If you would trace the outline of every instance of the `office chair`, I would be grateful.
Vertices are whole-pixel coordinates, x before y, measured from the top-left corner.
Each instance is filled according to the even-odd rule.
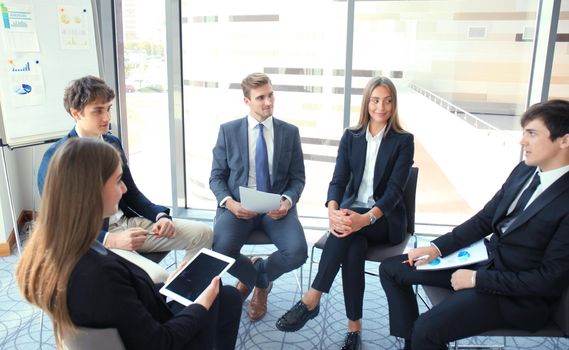
[[[500,329],[484,332],[477,336],[490,336],[503,337],[503,345],[476,345],[475,348],[494,349],[504,349],[506,346],[506,337],[569,337],[569,287],[563,293],[558,303],[555,305],[553,319],[545,326],[541,329],[535,332],[531,332],[517,329]],[[422,285],[423,289],[432,306],[435,306],[454,293],[454,291],[449,289],[438,287]],[[463,345],[459,345],[457,340],[454,345],[454,349],[471,348],[475,346]]]

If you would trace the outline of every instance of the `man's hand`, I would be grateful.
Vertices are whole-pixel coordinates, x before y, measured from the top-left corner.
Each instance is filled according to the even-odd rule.
[[[475,275],[476,271],[474,270],[462,269],[458,269],[452,274],[451,279],[451,284],[454,290],[457,291],[462,289],[473,288],[475,287]]]
[[[285,200],[281,200],[280,205],[278,209],[267,212],[266,215],[270,217],[274,220],[278,220],[282,218],[288,214],[288,212],[292,206],[291,202],[287,199],[283,199]]]
[[[439,257],[439,253],[436,247],[432,245],[428,246],[411,249],[408,253],[408,260],[404,261],[411,266],[418,266],[426,264],[430,262]]]
[[[240,219],[247,220],[257,216],[257,213],[243,208],[240,203],[231,198],[226,201],[225,205],[227,209],[231,211],[236,217]]]
[[[111,233],[111,232],[108,233],[105,242],[105,247],[110,248],[121,249],[134,251],[140,249],[147,237],[147,231],[139,227],[134,227],[123,231]]]
[[[217,297],[219,293],[220,285],[220,276],[215,276],[212,280],[210,284],[204,291],[195,301],[197,303],[201,305],[208,310],[209,310],[211,306]]]
[[[162,217],[154,224],[153,231],[156,232],[158,237],[174,238],[176,235],[176,231],[173,223],[169,218],[163,217]]]

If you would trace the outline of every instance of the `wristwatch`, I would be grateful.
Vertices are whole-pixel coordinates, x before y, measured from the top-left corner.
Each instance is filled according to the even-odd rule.
[[[377,221],[377,217],[374,215],[372,211],[368,211],[370,212],[367,212],[367,214],[369,217],[370,221],[370,225],[372,225]]]

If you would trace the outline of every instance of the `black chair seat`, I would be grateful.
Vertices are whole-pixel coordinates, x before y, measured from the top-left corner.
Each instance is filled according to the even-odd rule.
[[[550,337],[566,337],[566,335],[558,323],[560,321],[559,316],[563,317],[560,313],[567,314],[563,311],[563,305],[566,300],[568,294],[566,290],[555,315],[556,320],[552,320],[544,327],[536,332],[532,332],[516,329],[497,329],[479,334],[479,336],[508,336],[515,337],[513,336]],[[454,291],[449,289],[438,287],[422,285],[423,289],[430,302],[434,306],[440,303],[450,296]],[[565,310],[567,310],[567,304],[565,304]]]

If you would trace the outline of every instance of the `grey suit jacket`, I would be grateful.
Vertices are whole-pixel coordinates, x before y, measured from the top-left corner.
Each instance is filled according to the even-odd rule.
[[[221,125],[216,144],[213,149],[213,156],[212,169],[209,183],[218,203],[228,196],[240,202],[239,186],[248,186],[249,162],[247,116]],[[271,182],[271,192],[286,195],[293,200],[293,205],[297,204],[305,184],[305,170],[299,132],[297,127],[273,117],[274,135],[274,146]]]

